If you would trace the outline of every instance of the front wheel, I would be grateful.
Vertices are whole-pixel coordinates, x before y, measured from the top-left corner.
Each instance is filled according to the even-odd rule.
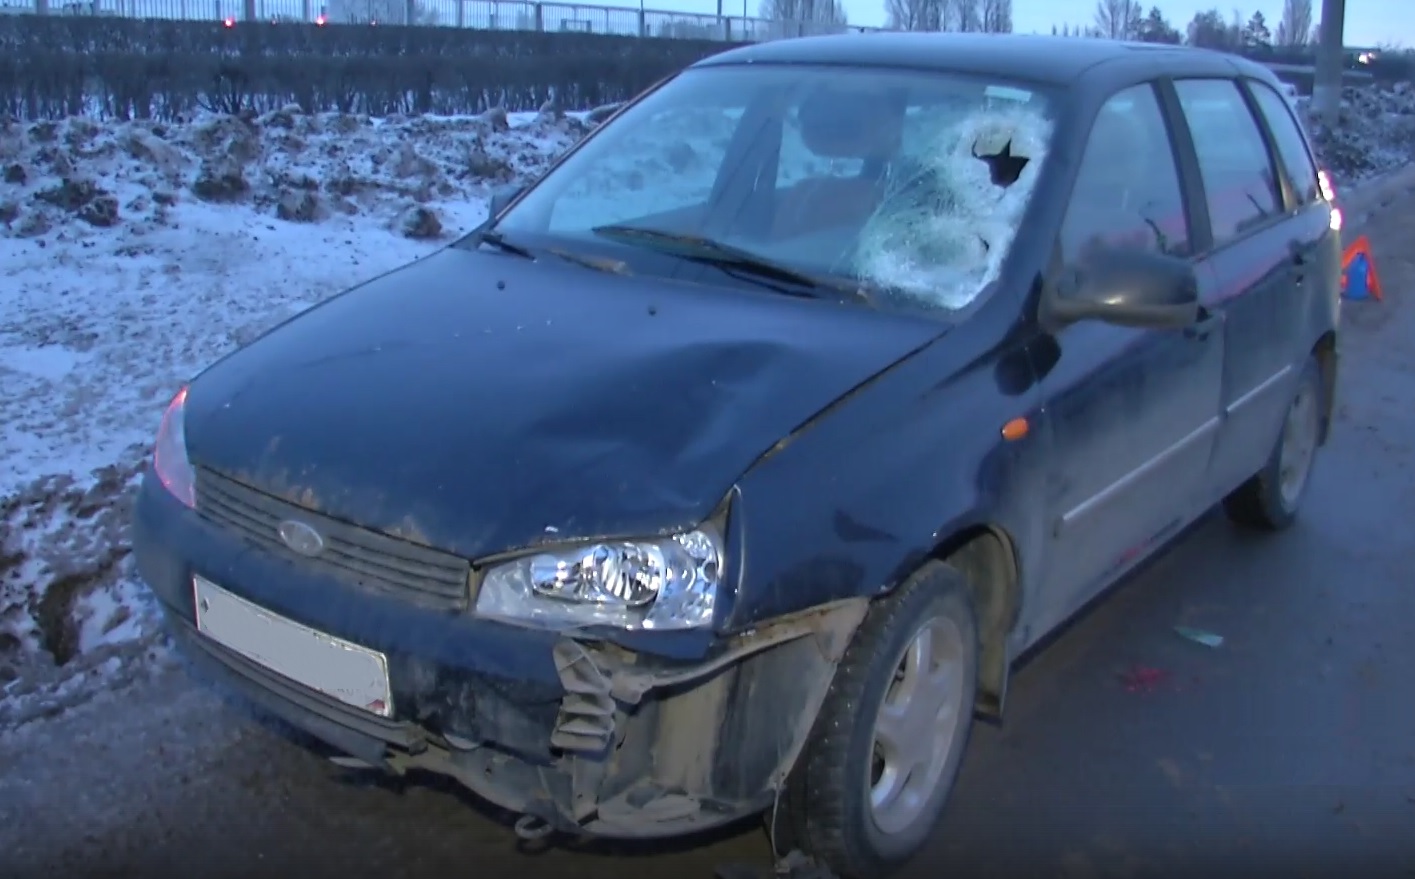
[[[1288,527],[1295,519],[1309,482],[1321,438],[1321,413],[1323,402],[1323,385],[1320,368],[1315,358],[1310,358],[1305,364],[1287,411],[1281,433],[1264,468],[1224,499],[1224,507],[1230,519],[1242,525],[1275,531]]]
[[[920,850],[936,827],[957,774],[971,727],[977,677],[978,634],[966,582],[956,568],[930,561],[897,590],[871,607],[843,658],[771,824],[780,836],[843,879],[876,879],[895,870]]]

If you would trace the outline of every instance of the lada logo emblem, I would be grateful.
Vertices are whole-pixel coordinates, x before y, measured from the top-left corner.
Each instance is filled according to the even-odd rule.
[[[325,549],[324,539],[316,529],[306,523],[296,520],[286,520],[279,523],[277,530],[279,537],[286,546],[294,552],[307,557],[315,557]]]

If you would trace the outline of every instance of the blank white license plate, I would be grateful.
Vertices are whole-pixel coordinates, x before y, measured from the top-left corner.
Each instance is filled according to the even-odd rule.
[[[385,717],[392,716],[392,702],[386,655],[319,631],[276,614],[231,593],[198,575],[193,582],[197,628],[202,634],[257,663],[289,679],[355,707]]]

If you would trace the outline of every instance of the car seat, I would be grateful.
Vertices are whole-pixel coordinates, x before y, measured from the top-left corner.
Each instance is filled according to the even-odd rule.
[[[825,159],[862,159],[862,168],[855,177],[823,176],[805,178],[777,193],[771,235],[773,239],[793,237],[826,227],[848,225],[863,226],[877,207],[883,192],[885,171],[891,158],[897,154],[902,140],[904,108],[898,97],[887,92],[821,89],[802,102],[797,112],[801,137],[807,149]]]

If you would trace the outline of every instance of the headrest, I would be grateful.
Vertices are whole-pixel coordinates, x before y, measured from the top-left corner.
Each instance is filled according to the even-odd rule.
[[[828,158],[882,158],[890,156],[898,150],[901,140],[904,114],[902,103],[893,94],[876,91],[853,90],[830,87],[817,90],[800,105],[797,113],[802,138],[807,148],[817,155]]]

